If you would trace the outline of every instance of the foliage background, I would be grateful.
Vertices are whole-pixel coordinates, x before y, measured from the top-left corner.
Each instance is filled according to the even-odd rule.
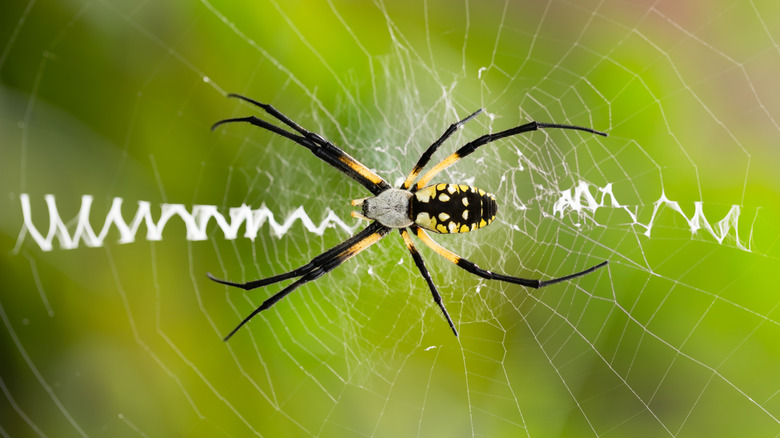
[[[772,2],[427,2],[170,2],[61,0],[45,2],[4,2],[0,9],[0,182],[6,195],[0,218],[2,341],[0,431],[7,436],[232,436],[236,435],[535,436],[777,436],[780,432],[778,296],[778,116],[780,112],[780,9]],[[256,241],[227,242],[214,230],[207,241],[188,242],[180,222],[165,227],[164,241],[42,252],[23,232],[19,194],[30,194],[37,223],[46,224],[43,195],[54,194],[63,217],[76,217],[83,193],[95,196],[93,212],[106,212],[114,196],[126,199],[128,216],[135,201],[230,206],[264,204],[281,215],[302,204],[312,218],[324,217],[330,207],[347,220],[347,200],[364,196],[359,188],[289,144],[243,127],[209,133],[213,121],[253,111],[223,97],[236,91],[271,103],[395,181],[445,125],[481,106],[500,119],[475,121],[458,140],[534,118],[593,126],[611,133],[587,155],[550,159],[569,187],[581,177],[596,184],[625,183],[632,189],[619,193],[646,215],[663,192],[689,215],[700,200],[715,222],[734,205],[742,206],[741,251],[733,235],[721,244],[671,214],[658,221],[650,239],[615,213],[595,218],[606,226],[573,231],[570,223],[505,210],[507,221],[483,237],[442,243],[489,266],[536,276],[559,275],[610,259],[609,272],[533,299],[527,291],[479,282],[425,253],[464,336],[454,341],[430,300],[423,286],[395,237],[301,292],[299,304],[284,305],[226,345],[220,338],[255,304],[206,280],[204,272],[247,279],[291,269],[346,236],[333,228],[320,237],[296,228],[281,240],[262,230]],[[481,162],[463,164],[461,177],[479,171],[509,206],[523,205],[528,192],[500,178],[520,169],[509,152],[493,151]],[[595,140],[560,135],[553,139],[579,147]],[[469,298],[478,287],[496,294],[481,301]],[[607,300],[580,302],[584,290]],[[510,231],[515,218],[524,232]]]

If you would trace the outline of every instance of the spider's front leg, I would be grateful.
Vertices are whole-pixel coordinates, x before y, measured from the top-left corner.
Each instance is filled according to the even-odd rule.
[[[207,277],[216,282],[229,286],[249,290],[282,281],[287,279],[300,277],[300,278],[266,300],[236,326],[224,339],[226,341],[257,314],[271,307],[299,287],[308,282],[315,280],[369,247],[383,238],[389,230],[377,222],[374,222],[360,232],[338,245],[316,257],[306,264],[289,272],[264,279],[256,280],[244,283],[236,283],[216,278],[209,273]]]
[[[320,135],[305,129],[280,112],[272,106],[241,95],[230,93],[228,97],[237,98],[259,107],[267,113],[298,133],[288,131],[254,116],[232,118],[219,121],[212,126],[212,130],[223,124],[241,122],[248,123],[289,139],[308,149],[318,158],[355,180],[376,195],[389,188],[389,184],[377,174]]]

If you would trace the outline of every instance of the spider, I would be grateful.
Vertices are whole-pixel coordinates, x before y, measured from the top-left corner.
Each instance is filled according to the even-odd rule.
[[[573,274],[547,280],[536,280],[510,276],[486,270],[441,246],[429,237],[427,231],[443,234],[468,232],[487,226],[495,219],[497,210],[496,198],[483,190],[461,184],[427,184],[439,173],[475,151],[482,146],[500,139],[544,128],[579,130],[603,136],[608,134],[593,129],[572,125],[532,122],[499,132],[485,135],[469,142],[443,160],[414,182],[440,145],[464,124],[478,115],[482,109],[449,126],[441,136],[427,148],[401,186],[394,189],[382,178],[367,167],[321,136],[305,129],[271,106],[237,94],[229,94],[228,97],[237,98],[257,106],[295,132],[288,131],[254,116],[225,119],[213,124],[212,131],[223,124],[245,122],[283,136],[308,149],[320,159],[363,185],[373,196],[352,201],[351,205],[361,207],[362,212],[352,211],[352,217],[372,221],[367,227],[338,245],[313,258],[310,262],[291,271],[267,278],[240,283],[219,279],[208,273],[209,279],[224,285],[250,290],[294,278],[298,279],[266,300],[238,324],[224,339],[226,341],[257,314],[271,307],[299,287],[322,276],[382,239],[393,229],[397,229],[449,326],[457,338],[458,333],[424,262],[409,234],[414,234],[434,251],[459,267],[482,278],[507,282],[533,288],[539,288],[586,275],[606,265],[607,261]]]

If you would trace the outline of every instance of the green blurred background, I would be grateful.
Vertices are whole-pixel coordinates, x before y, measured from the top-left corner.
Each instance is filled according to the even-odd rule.
[[[98,1],[5,2],[0,8],[0,179],[6,193],[0,224],[2,247],[0,431],[5,436],[775,436],[780,434],[780,344],[778,276],[780,125],[780,8],[773,2],[408,2],[137,2]],[[139,201],[149,201],[156,216],[162,203],[230,207],[266,205],[280,221],[301,205],[316,223],[331,209],[350,225],[348,201],[366,192],[295,145],[245,125],[208,129],[221,118],[254,114],[254,109],[223,97],[231,91],[271,103],[311,130],[318,131],[395,184],[446,126],[482,106],[487,113],[469,124],[435,158],[476,136],[533,119],[590,126],[611,133],[606,139],[565,132],[537,133],[479,152],[444,175],[497,193],[500,221],[478,234],[440,237],[437,241],[487,268],[534,278],[561,276],[610,259],[609,268],[580,280],[536,291],[481,281],[448,264],[426,248],[421,249],[462,336],[453,338],[397,236],[392,236],[329,275],[305,287],[253,321],[226,344],[220,338],[278,286],[245,295],[207,281],[205,273],[238,280],[272,275],[297,267],[349,235],[335,227],[318,236],[295,224],[281,239],[262,227],[256,239],[227,240],[212,223],[207,241],[187,241],[183,223],[172,219],[159,242],[147,242],[143,225],[134,243],[118,244],[115,231],[101,248],[42,251],[23,229],[20,195],[29,194],[37,228],[49,229],[44,194],[54,194],[63,219],[76,218],[83,195],[94,195],[91,222],[99,230],[114,197],[124,198],[123,214],[130,219]],[[583,180],[595,195],[609,183],[620,205],[553,216],[554,200]],[[691,219],[698,201],[711,227],[739,206],[739,222],[721,242],[658,201],[666,196]],[[649,236],[626,212],[653,226]]]

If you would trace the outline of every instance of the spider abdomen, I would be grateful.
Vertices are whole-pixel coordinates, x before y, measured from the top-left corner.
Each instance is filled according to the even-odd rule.
[[[487,226],[496,218],[497,204],[494,196],[480,189],[461,184],[438,184],[425,187],[415,192],[410,201],[410,218],[417,226],[439,233],[463,233]]]

